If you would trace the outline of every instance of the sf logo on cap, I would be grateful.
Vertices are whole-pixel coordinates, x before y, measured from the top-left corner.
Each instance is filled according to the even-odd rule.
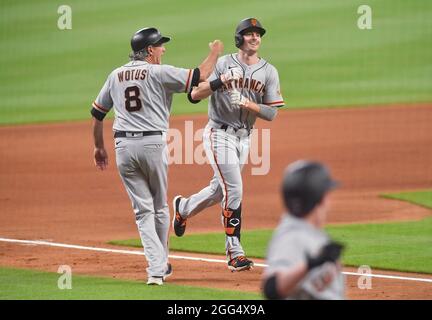
[[[251,19],[251,22],[252,26],[256,26],[257,24],[257,20],[255,19]]]

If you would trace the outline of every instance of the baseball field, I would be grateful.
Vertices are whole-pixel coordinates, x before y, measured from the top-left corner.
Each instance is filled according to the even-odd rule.
[[[432,299],[432,41],[432,3],[421,0],[373,0],[366,2],[350,0],[306,1],[248,1],[248,5],[230,1],[211,2],[194,0],[176,1],[70,1],[71,29],[60,30],[58,23],[63,13],[58,11],[63,2],[51,1],[8,1],[0,3],[0,59],[2,68],[0,78],[0,299],[262,299],[260,288],[267,244],[283,212],[279,191],[283,172],[287,164],[298,159],[315,159],[325,162],[342,185],[334,194],[326,228],[331,236],[347,246],[342,258],[347,285],[347,297],[351,299]],[[234,52],[233,33],[238,20],[255,15],[267,29],[259,54],[278,68],[285,105],[273,122],[257,121],[257,133],[270,132],[269,152],[259,144],[257,161],[250,161],[243,171],[243,240],[246,253],[256,261],[256,267],[249,272],[231,273],[226,267],[223,232],[220,222],[220,207],[214,206],[189,221],[185,237],[170,239],[171,257],[174,273],[163,287],[146,286],[146,265],[130,203],[116,168],[111,128],[113,114],[105,120],[105,141],[109,156],[109,168],[102,173],[94,167],[90,107],[111,70],[127,61],[130,36],[143,26],[155,26],[172,37],[162,63],[193,68],[207,55],[209,41],[219,39],[225,43],[225,53]],[[181,161],[169,165],[169,201],[177,194],[190,195],[207,185],[213,173],[210,165],[186,161],[188,152],[200,151],[201,141],[199,131],[207,123],[207,102],[191,105],[183,94],[174,98],[170,128],[182,136]],[[371,29],[358,28],[359,6],[366,4],[371,8]],[[61,271],[65,265],[71,272],[71,288],[60,288]],[[253,171],[268,161],[270,165],[266,175],[253,175]],[[361,270],[372,270],[366,282]]]

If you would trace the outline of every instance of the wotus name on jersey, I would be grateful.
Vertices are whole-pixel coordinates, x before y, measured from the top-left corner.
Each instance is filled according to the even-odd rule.
[[[117,73],[118,78],[119,82],[134,80],[143,80],[145,79],[147,74],[147,70],[145,69],[130,69],[132,70],[121,71]]]

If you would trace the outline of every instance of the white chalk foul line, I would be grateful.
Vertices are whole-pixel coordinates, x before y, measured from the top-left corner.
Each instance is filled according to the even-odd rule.
[[[50,242],[46,241],[30,240],[22,240],[16,239],[0,238],[0,242],[16,243],[20,244],[37,245],[66,248],[82,250],[101,252],[105,252],[122,254],[139,255],[144,256],[144,252],[136,250],[124,250],[104,248],[92,247],[59,243]],[[343,272],[343,274],[353,276],[374,277],[376,278],[391,279],[408,281],[412,281],[432,283],[432,279],[424,278],[410,277],[394,276],[390,275],[370,274],[350,272]],[[169,258],[174,259],[184,260],[199,261],[215,263],[221,263],[226,264],[226,260],[205,258],[201,257],[182,256],[176,255],[169,255]],[[259,267],[267,267],[266,264],[255,263],[254,266]]]

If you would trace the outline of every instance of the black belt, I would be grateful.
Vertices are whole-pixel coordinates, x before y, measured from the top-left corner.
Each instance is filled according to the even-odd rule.
[[[226,131],[228,128],[232,128],[236,133],[239,129],[226,125],[221,125],[220,128],[221,129]]]
[[[246,129],[250,134],[250,130],[246,128],[236,128],[229,126],[225,124],[223,125],[221,125],[220,128],[221,129],[226,131],[227,129],[231,128],[235,131],[233,132],[236,132],[241,129]]]
[[[141,137],[145,136],[162,135],[162,131],[151,131],[135,132],[117,131],[114,134],[114,138],[131,137]]]

